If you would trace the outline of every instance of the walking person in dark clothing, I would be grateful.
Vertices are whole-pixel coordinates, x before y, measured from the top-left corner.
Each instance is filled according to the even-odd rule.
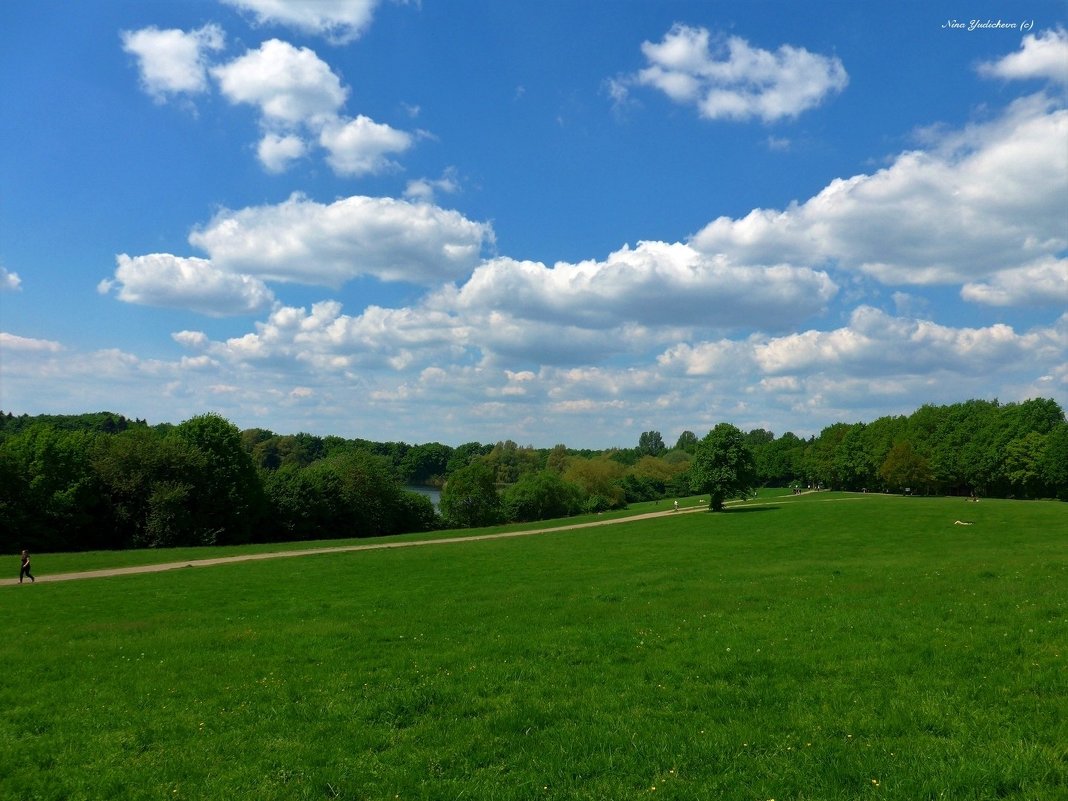
[[[23,550],[21,553],[21,566],[19,579],[19,583],[23,583],[24,577],[28,577],[34,583],[35,579],[31,572],[31,564],[30,557],[27,550]]]

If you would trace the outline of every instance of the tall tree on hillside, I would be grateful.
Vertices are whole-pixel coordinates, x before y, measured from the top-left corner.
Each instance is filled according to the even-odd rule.
[[[4,441],[5,471],[18,478],[6,483],[0,491],[0,508],[11,522],[0,525],[0,531],[9,531],[12,540],[0,543],[9,551],[16,546],[40,550],[74,550],[92,547],[107,547],[96,540],[100,529],[98,522],[103,506],[97,478],[92,468],[91,457],[99,437],[108,436],[89,430],[64,430],[47,423],[34,423]],[[20,520],[21,529],[13,527],[15,520]]]
[[[840,488],[843,483],[837,470],[836,457],[842,442],[853,426],[845,423],[836,423],[824,428],[816,439],[810,443],[805,453],[804,468],[807,478],[828,488]]]
[[[899,490],[914,488],[928,488],[935,480],[928,461],[924,457],[916,452],[908,439],[894,443],[879,470],[879,476],[889,488]]]
[[[710,495],[709,511],[721,511],[727,498],[746,497],[755,488],[757,477],[755,462],[752,452],[745,441],[745,435],[735,426],[725,423],[719,423],[699,443],[691,468],[691,480],[693,491]]]
[[[659,456],[666,450],[666,446],[659,431],[647,431],[640,434],[638,449],[641,455],[646,456]]]
[[[804,476],[802,465],[805,443],[792,432],[787,432],[780,437],[752,448],[757,469],[759,483],[764,486],[773,486],[784,487],[801,480]]]
[[[1036,498],[1041,495],[1045,483],[1043,479],[1043,457],[1047,447],[1048,436],[1034,431],[1030,432],[1009,442],[1005,448],[1004,459],[1001,468],[1001,476],[1011,489],[1012,494],[1020,498]]]
[[[563,444],[556,444],[551,450],[547,456],[546,463],[546,469],[558,474],[562,474],[566,470],[568,458],[567,446]]]
[[[443,487],[440,502],[441,513],[449,525],[460,527],[470,527],[490,525],[498,521],[500,514],[500,500],[496,488],[494,470],[482,460],[477,460],[453,473]]]
[[[93,466],[101,485],[101,495],[110,511],[110,521],[100,521],[100,529],[111,529],[110,547],[167,547],[203,544],[191,511],[196,503],[194,491],[207,469],[207,456],[198,448],[175,436],[164,435],[145,427],[135,427],[100,442],[94,453]]]
[[[487,454],[492,450],[492,446],[483,444],[476,442],[471,442],[460,445],[454,449],[447,463],[445,476],[448,476],[471,463],[479,457]]]
[[[839,487],[848,490],[857,490],[873,485],[878,465],[872,463],[872,454],[866,441],[866,424],[858,423],[849,428],[836,447],[833,460],[833,473]]]
[[[418,485],[431,484],[439,484],[443,481],[446,474],[449,462],[453,454],[453,448],[436,442],[413,446],[401,460],[399,470],[401,478],[405,483]]]
[[[1050,495],[1064,501],[1068,501],[1068,422],[1063,422],[1051,431],[1047,439],[1041,462],[1043,479]]]
[[[481,461],[493,470],[496,484],[513,484],[524,474],[530,472],[536,472],[542,468],[542,459],[532,447],[521,447],[511,440],[496,443],[488,454],[483,457]]]
[[[686,430],[681,433],[676,442],[675,449],[692,454],[696,452],[698,441],[697,437],[692,431]]]
[[[549,470],[544,470],[537,473],[528,473],[521,477],[518,482],[504,491],[501,501],[504,518],[509,521],[522,522],[564,517],[576,514],[581,508],[583,493],[581,488],[564,480],[559,474]]]
[[[619,462],[605,457],[590,459],[575,457],[569,463],[564,479],[580,486],[587,496],[587,500],[594,499],[589,508],[598,511],[609,508],[620,508],[626,505],[625,493],[620,483],[627,469]]]
[[[242,444],[241,432],[229,421],[217,414],[206,414],[191,418],[174,429],[174,436],[199,450],[205,456],[205,467],[189,495],[193,519],[200,532],[200,540],[205,544],[245,543],[251,541],[265,511],[265,499],[262,485],[251,457]]]

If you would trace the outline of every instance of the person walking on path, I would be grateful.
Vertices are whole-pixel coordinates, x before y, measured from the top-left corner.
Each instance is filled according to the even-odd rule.
[[[21,566],[19,580],[19,584],[23,583],[24,577],[28,577],[32,583],[36,581],[31,571],[31,561],[27,550],[24,549],[21,553]]]

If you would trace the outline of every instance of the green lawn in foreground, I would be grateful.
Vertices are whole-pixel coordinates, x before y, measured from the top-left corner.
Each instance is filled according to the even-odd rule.
[[[825,493],[713,515],[696,513],[525,538],[237,564],[205,569],[0,589],[7,635],[0,647],[0,798],[6,799],[773,799],[1059,799],[1068,796],[1066,649],[1068,505],[869,496],[839,500]]]

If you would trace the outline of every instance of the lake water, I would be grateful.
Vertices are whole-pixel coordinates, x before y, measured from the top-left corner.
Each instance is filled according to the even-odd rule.
[[[422,486],[407,486],[403,488],[408,491],[420,494],[430,498],[435,508],[435,509],[439,508],[441,492],[440,489]]]

